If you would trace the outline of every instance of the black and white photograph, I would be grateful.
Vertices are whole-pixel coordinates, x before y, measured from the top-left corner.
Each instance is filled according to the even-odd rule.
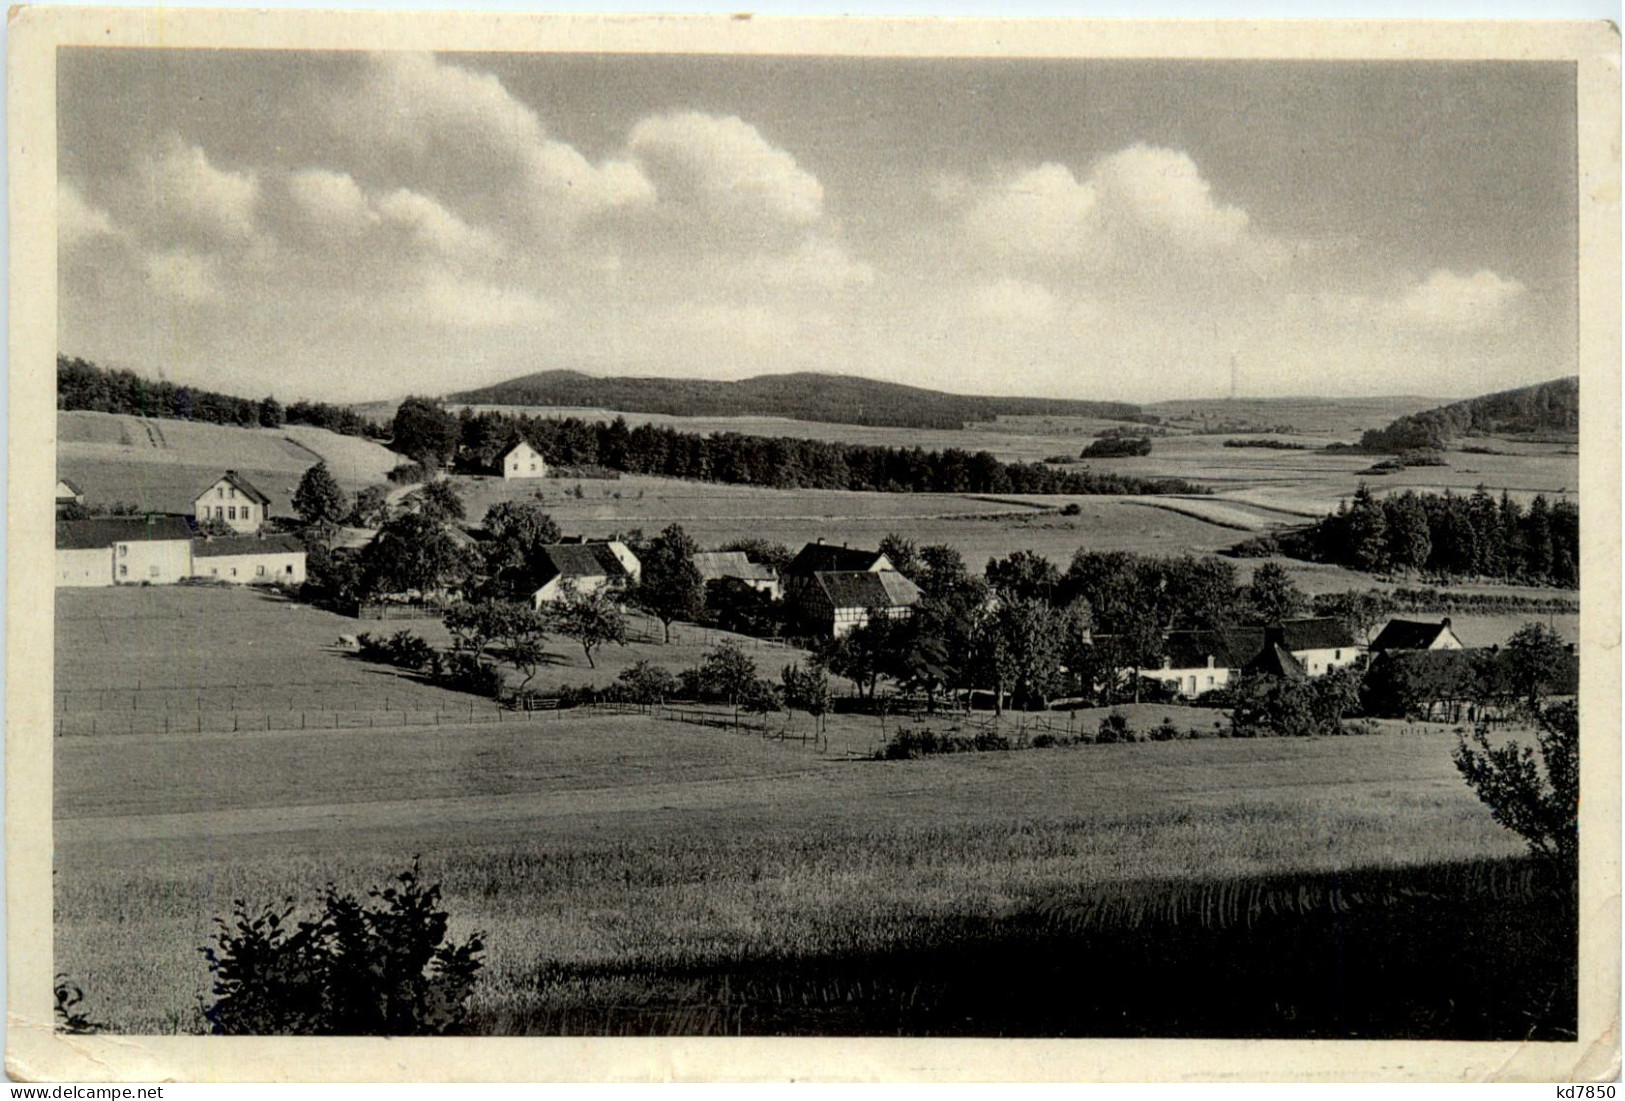
[[[1617,1075],[1618,928],[1618,35],[1600,26],[1532,27],[1494,51],[1303,48],[1240,56],[1095,50],[1057,25],[1062,49],[1007,52],[993,22],[981,48],[864,47],[739,48],[773,21],[688,20],[715,45],[645,27],[637,50],[588,34],[405,42],[385,34],[270,44],[241,16],[235,37],[83,32],[37,51],[51,82],[37,159],[13,170],[44,181],[48,252],[11,279],[48,278],[28,357],[13,356],[12,614],[42,609],[41,631],[10,638],[40,706],[11,713],[8,754],[37,753],[50,792],[37,878],[44,1029],[62,1041],[175,1037],[204,1059],[217,1037],[785,1038],[934,1040],[1209,1041],[1468,1041],[1451,1058],[1518,1045],[1548,1068]],[[52,524],[54,578],[24,579],[18,549]],[[1606,58],[1614,102],[1587,115],[1593,58]],[[1614,897],[1594,949],[1583,935],[1592,889]],[[1583,243],[1598,213],[1617,238],[1596,256]]]

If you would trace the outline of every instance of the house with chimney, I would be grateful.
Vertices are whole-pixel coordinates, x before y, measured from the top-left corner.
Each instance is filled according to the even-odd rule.
[[[56,587],[95,587],[131,584],[172,584],[192,574],[192,532],[184,517],[149,516],[145,517],[117,517],[57,521],[55,534]]]
[[[270,498],[235,470],[228,470],[193,500],[193,511],[196,522],[200,527],[207,521],[219,521],[239,534],[250,535],[257,533],[269,517]]]
[[[1239,626],[1210,630],[1169,631],[1163,635],[1163,662],[1161,668],[1140,668],[1139,675],[1172,685],[1181,697],[1193,698],[1225,686],[1241,676],[1258,674],[1295,679],[1317,676],[1355,663],[1361,652],[1346,624],[1332,618],[1305,618],[1261,626]]]

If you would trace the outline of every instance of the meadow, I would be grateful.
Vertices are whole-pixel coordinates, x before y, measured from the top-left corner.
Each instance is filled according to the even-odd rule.
[[[715,1018],[716,986],[732,980],[752,1026],[838,1032],[870,1029],[899,1006],[865,993],[863,959],[871,983],[947,981],[955,970],[904,963],[930,948],[946,954],[963,940],[1030,956],[1034,922],[1053,941],[1055,920],[1101,897],[1144,897],[1153,912],[1201,882],[1273,899],[1269,876],[1336,877],[1348,891],[1384,867],[1440,877],[1497,875],[1483,861],[1519,850],[1461,783],[1447,757],[1453,738],[1434,732],[1305,741],[1207,741],[1073,747],[897,762],[842,760],[804,747],[646,718],[588,716],[526,726],[262,734],[188,741],[59,739],[57,773],[57,967],[85,985],[102,1017],[122,1031],[190,1029],[208,978],[197,951],[234,900],[310,899],[324,881],[357,891],[383,881],[420,853],[426,877],[443,883],[456,934],[484,929],[491,953],[473,1008],[485,1031],[677,1031],[746,1028],[746,1016]],[[776,968],[778,992],[801,1005],[799,1027],[772,1012],[773,998],[746,990]],[[1170,945],[1193,943],[1213,927],[1189,916]],[[950,1023],[903,1012],[895,1027],[930,1032]],[[1019,1018],[969,1029],[1022,1030]]]

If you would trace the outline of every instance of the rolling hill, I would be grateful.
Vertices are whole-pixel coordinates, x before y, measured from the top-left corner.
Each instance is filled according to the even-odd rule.
[[[1374,451],[1397,452],[1413,449],[1441,449],[1461,435],[1545,435],[1572,438],[1578,433],[1579,401],[1579,376],[1570,376],[1534,385],[1495,393],[1400,417],[1384,428],[1366,431],[1361,439],[1361,448]]]
[[[599,377],[568,370],[550,370],[449,396],[448,403],[483,405],[592,407],[628,412],[691,416],[772,416],[831,423],[924,428],[958,428],[969,422],[989,421],[1001,415],[1059,415],[1126,418],[1139,414],[1139,407],[1126,403],[1057,399],[990,397],[956,394],[838,374],[804,373],[759,376],[736,381],[695,380],[660,377]]]

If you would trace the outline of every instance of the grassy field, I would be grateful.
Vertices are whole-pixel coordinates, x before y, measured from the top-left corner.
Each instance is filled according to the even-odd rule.
[[[1211,741],[1075,747],[897,762],[841,761],[804,748],[647,718],[573,718],[527,727],[279,733],[238,738],[59,740],[57,772],[57,967],[87,985],[103,1018],[128,1031],[188,1026],[207,977],[196,951],[233,898],[307,897],[326,880],[357,890],[382,880],[419,852],[427,874],[443,882],[459,930],[486,929],[492,949],[477,1007],[493,1021],[546,1023],[566,1008],[599,1011],[650,967],[694,967],[916,945],[919,930],[941,922],[985,926],[1106,885],[1462,861],[1517,851],[1455,776],[1446,735],[1398,734],[1315,741]]]
[[[287,425],[277,429],[249,429],[184,421],[79,411],[58,413],[57,473],[73,479],[84,491],[91,506],[130,502],[154,511],[189,513],[196,495],[229,467],[240,471],[273,499],[273,513],[291,514],[291,497],[304,470],[323,460],[348,491],[383,481],[385,472],[402,460],[377,443],[304,425]]]

